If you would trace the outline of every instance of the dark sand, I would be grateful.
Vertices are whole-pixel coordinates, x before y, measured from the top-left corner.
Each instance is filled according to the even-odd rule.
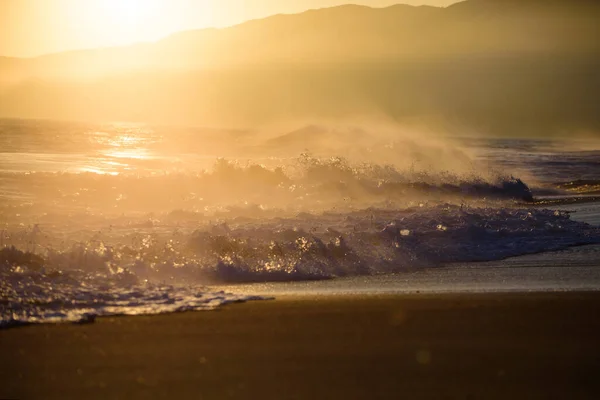
[[[459,294],[285,299],[232,305],[213,312],[198,312],[155,316],[103,318],[90,325],[52,325],[23,327],[0,331],[1,368],[0,398],[99,398],[282,399],[421,398],[444,399],[600,399],[600,293],[536,293],[532,294]]]

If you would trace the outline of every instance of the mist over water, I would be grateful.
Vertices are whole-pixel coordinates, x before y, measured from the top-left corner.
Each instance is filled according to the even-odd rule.
[[[82,212],[93,216],[98,214],[115,215],[181,211],[201,213],[207,217],[229,211],[234,218],[236,213],[271,212],[275,215],[294,215],[299,212],[320,212],[334,210],[355,210],[375,206],[388,207],[413,205],[423,201],[502,200],[532,200],[529,187],[508,171],[488,162],[478,161],[473,150],[453,139],[405,130],[391,125],[374,125],[367,129],[351,125],[308,125],[296,130],[274,133],[273,129],[240,131],[229,130],[156,128],[133,124],[86,125],[38,122],[6,121],[1,128],[4,151],[0,156],[5,202],[18,209],[21,222],[28,213],[35,217]]]
[[[203,286],[224,283],[307,280],[401,272],[453,262],[492,260],[600,241],[600,229],[571,219],[569,213],[532,206],[534,199],[596,193],[598,181],[572,181],[570,176],[597,176],[597,150],[570,148],[546,140],[454,138],[387,123],[335,123],[303,124],[298,128],[269,127],[247,130],[170,128],[128,123],[98,124],[5,120],[0,123],[0,215],[2,226],[0,233],[2,291],[7,299],[0,307],[4,324],[64,320],[88,320],[90,315],[153,313],[205,308],[246,298],[211,291]]]

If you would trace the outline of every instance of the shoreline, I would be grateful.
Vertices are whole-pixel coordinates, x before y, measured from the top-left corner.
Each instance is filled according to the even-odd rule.
[[[389,295],[282,296],[274,300],[227,305],[214,311],[192,312],[147,316],[98,318],[94,324],[67,324],[24,326],[0,331],[0,345],[6,361],[0,366],[0,397],[5,398],[280,398],[483,398],[592,398],[600,387],[595,376],[600,368],[600,321],[595,317],[600,311],[600,292],[436,293]]]

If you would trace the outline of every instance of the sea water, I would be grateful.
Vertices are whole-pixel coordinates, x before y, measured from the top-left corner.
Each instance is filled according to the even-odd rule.
[[[265,298],[273,294],[507,290],[594,290],[600,288],[600,278],[596,272],[600,240],[597,197],[600,193],[600,148],[594,141],[478,138],[426,138],[388,130],[384,136],[375,129],[311,126],[294,131],[227,130],[160,127],[129,123],[96,124],[46,121],[0,120],[0,325],[66,321],[93,321],[96,315],[130,315],[211,309],[225,303]]]

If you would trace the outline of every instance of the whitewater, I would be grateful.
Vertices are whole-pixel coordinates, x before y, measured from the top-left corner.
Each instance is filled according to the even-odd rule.
[[[94,124],[3,119],[0,123],[0,293],[0,327],[47,322],[92,322],[97,316],[149,314],[211,309],[227,303],[269,298],[263,296],[236,294],[247,283],[348,281],[359,287],[358,276],[389,280],[394,276],[409,277],[417,271],[431,271],[459,263],[470,265],[527,255],[561,251],[578,246],[600,244],[600,229],[596,205],[600,194],[600,147],[590,140],[499,139],[466,137],[442,138],[426,137],[390,129],[333,127],[312,125],[293,131],[221,130],[153,127],[137,124]],[[584,218],[578,218],[572,206],[591,205],[592,212]]]

